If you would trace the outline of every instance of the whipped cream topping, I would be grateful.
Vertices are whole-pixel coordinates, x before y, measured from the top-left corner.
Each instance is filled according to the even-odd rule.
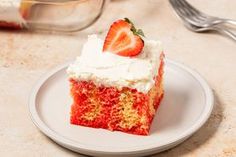
[[[91,80],[97,85],[114,86],[120,89],[123,87],[136,88],[139,92],[147,93],[151,89],[155,82],[153,78],[157,75],[158,71],[159,63],[159,57],[162,51],[161,45],[159,41],[148,40],[144,39],[145,46],[143,50],[138,56],[130,57],[125,57],[114,54],[110,52],[102,52],[103,44],[103,40],[100,39],[95,35],[88,36],[88,41],[84,44],[81,55],[77,58],[75,62],[68,67],[67,72],[70,78],[77,80],[82,80],[87,81]]]
[[[0,21],[10,22],[15,23],[21,25],[27,24],[26,23],[26,22],[20,13],[20,9],[22,0],[0,0]]]

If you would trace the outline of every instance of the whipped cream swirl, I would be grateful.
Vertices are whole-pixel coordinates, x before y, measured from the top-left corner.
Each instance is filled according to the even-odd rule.
[[[132,57],[125,57],[114,54],[110,52],[102,52],[103,44],[103,40],[100,39],[95,35],[88,36],[88,41],[84,44],[81,55],[75,60],[75,62],[68,67],[67,72],[70,78],[77,80],[92,81],[97,85],[114,86],[120,89],[123,87],[136,88],[139,92],[147,93],[151,89],[155,82],[153,78],[157,75],[158,71],[159,63],[159,57],[162,51],[161,45],[159,41],[148,40],[144,39],[145,45],[143,51],[138,56]]]

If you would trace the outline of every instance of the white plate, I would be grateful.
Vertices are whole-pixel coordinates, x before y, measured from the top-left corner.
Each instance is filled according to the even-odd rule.
[[[116,131],[114,132],[102,129],[97,129],[79,126],[71,125],[69,121],[70,106],[72,101],[69,94],[69,84],[66,72],[66,69],[69,63],[63,65],[56,68],[42,77],[34,88],[30,97],[29,106],[31,117],[35,125],[46,135],[62,146],[74,151],[84,154],[95,156],[140,156],[153,154],[173,147],[182,142],[195,132],[206,122],[210,115],[213,107],[213,95],[211,90],[208,85],[200,75],[183,65],[167,59],[166,62],[164,80],[165,93],[164,98],[158,110],[152,125],[149,136],[141,136],[128,134]]]

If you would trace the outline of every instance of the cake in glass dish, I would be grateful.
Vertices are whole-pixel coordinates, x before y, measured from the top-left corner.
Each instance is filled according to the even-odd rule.
[[[3,27],[20,29],[24,26],[26,22],[25,20],[29,17],[31,9],[33,6],[34,2],[33,1],[35,0],[30,1],[26,0],[10,0],[4,1],[1,0],[0,3],[0,26]]]
[[[142,135],[148,135],[156,111],[163,97],[163,79],[164,57],[160,41],[149,40],[145,38],[142,30],[135,28],[132,22],[126,18],[124,19],[115,21],[111,26],[104,41],[95,35],[88,36],[88,40],[84,45],[80,56],[68,67],[67,72],[69,76],[70,84],[70,92],[73,99],[73,103],[71,107],[70,118],[70,123],[76,125],[97,128],[107,129],[113,131],[120,131],[133,134]]]

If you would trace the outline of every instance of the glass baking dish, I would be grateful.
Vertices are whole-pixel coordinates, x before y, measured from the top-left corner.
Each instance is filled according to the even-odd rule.
[[[73,32],[81,30],[88,27],[96,21],[100,16],[103,11],[106,0],[0,0],[0,26],[4,27],[8,27],[21,29],[40,30],[54,31],[69,32]]]

